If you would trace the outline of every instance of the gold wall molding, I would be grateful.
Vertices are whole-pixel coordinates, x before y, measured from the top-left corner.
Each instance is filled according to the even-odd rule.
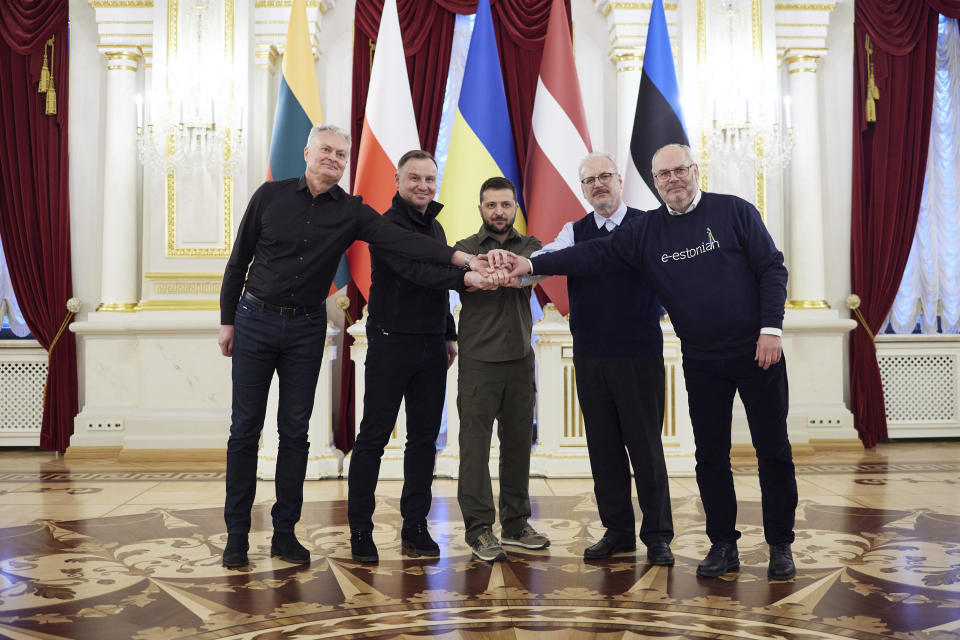
[[[177,247],[176,223],[177,219],[177,201],[176,172],[171,172],[165,175],[165,258],[215,258],[230,256],[233,224],[234,189],[232,176],[226,175],[222,177],[222,239],[219,246],[209,247]],[[178,20],[178,0],[168,0],[167,25],[167,75],[166,82],[168,94],[170,87],[170,60],[177,55],[179,21]],[[229,66],[233,61],[233,40],[235,9],[235,0],[224,0],[224,44],[226,60]],[[232,151],[228,138],[224,148],[224,160],[232,159]],[[172,137],[168,137],[166,151],[168,156],[175,152]]]
[[[144,274],[144,278],[148,280],[214,280],[221,281],[223,274],[219,272],[148,272]]]
[[[784,57],[783,61],[788,64],[791,64],[797,62],[812,62],[815,64],[819,62],[820,56],[811,54],[801,54],[799,55],[793,55],[786,57]]]
[[[151,8],[154,6],[152,0],[89,0],[89,4],[93,9],[110,8]]]
[[[107,70],[125,70],[133,72],[137,72],[138,68],[137,66],[132,66],[125,64],[111,64],[106,67]]]
[[[102,303],[94,310],[97,312],[112,312],[127,313],[136,311],[137,303]]]
[[[219,294],[221,287],[221,283],[217,282],[192,282],[176,281],[174,282],[158,282],[153,285],[153,293],[160,295],[214,295]]]
[[[785,309],[798,310],[827,309],[831,308],[829,304],[824,300],[788,300],[785,305]]]
[[[255,8],[292,8],[292,0],[257,0],[253,3]],[[323,0],[306,0],[305,4],[307,8],[316,8],[320,10],[321,14],[325,14],[327,10]]]
[[[614,10],[629,10],[650,11],[652,8],[652,2],[609,2],[603,12],[605,18]],[[664,7],[665,11],[672,11],[677,10],[678,4],[674,2],[664,3]]]
[[[836,4],[813,4],[791,3],[777,3],[774,10],[783,11],[807,10],[822,11],[832,11],[836,6]]]
[[[134,306],[136,312],[151,311],[215,311],[219,310],[219,300],[142,300]]]
[[[122,51],[105,51],[104,55],[106,59],[111,61],[124,60],[131,61],[136,64],[142,59],[141,53],[135,50],[124,50]]]

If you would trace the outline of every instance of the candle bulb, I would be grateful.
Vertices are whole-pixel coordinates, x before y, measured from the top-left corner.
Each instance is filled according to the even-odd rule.
[[[136,103],[137,107],[137,125],[138,129],[143,127],[143,122],[144,112],[143,99],[142,95],[137,94],[135,98]]]
[[[791,96],[788,95],[784,97],[784,101],[785,123],[788,130],[792,128],[791,107],[792,101]]]
[[[746,123],[749,124],[750,122],[750,115],[749,100],[747,100],[746,105]]]
[[[240,107],[239,116],[238,129],[242,131],[243,130],[244,120],[244,110],[243,106]]]
[[[180,100],[179,111],[179,120],[180,124],[184,124],[184,104],[183,100]]]
[[[215,125],[216,121],[215,112],[215,103],[213,99],[211,99],[210,106],[210,110],[211,124]]]

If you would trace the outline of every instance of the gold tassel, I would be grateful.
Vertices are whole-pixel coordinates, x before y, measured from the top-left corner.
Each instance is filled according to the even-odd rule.
[[[865,35],[865,48],[867,55],[868,76],[866,102],[865,106],[867,122],[877,122],[876,100],[880,97],[879,89],[876,84],[874,75],[873,50],[872,44],[869,35]]]
[[[57,109],[56,92],[52,85],[46,93],[45,115],[56,115]]]
[[[50,57],[49,72],[48,87],[46,92],[45,115],[55,115],[57,112],[57,106],[55,84],[53,72],[54,46],[54,36],[52,36],[48,42],[50,49]]]
[[[43,61],[38,89],[38,93],[45,93],[48,89],[50,85],[50,75],[48,66],[47,47],[45,44]]]

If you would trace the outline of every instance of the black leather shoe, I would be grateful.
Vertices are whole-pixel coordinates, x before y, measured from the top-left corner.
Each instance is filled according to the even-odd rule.
[[[738,550],[735,542],[714,543],[707,555],[697,568],[697,575],[704,577],[717,577],[729,572],[739,571],[740,566]]]
[[[647,558],[649,563],[653,565],[666,566],[672,566],[675,562],[674,556],[669,546],[666,542],[656,542],[647,546]]]
[[[788,580],[794,578],[796,574],[796,567],[792,555],[790,543],[769,544],[769,551],[768,578],[772,580]]]
[[[425,522],[420,522],[414,525],[402,528],[401,533],[402,550],[415,556],[426,556],[435,557],[440,555],[440,550],[439,546],[432,538]]]
[[[366,531],[351,531],[351,536],[350,540],[352,556],[353,560],[358,562],[375,563],[379,561],[378,551],[372,537],[372,532]]]
[[[293,532],[281,532],[275,531],[271,541],[271,556],[279,556],[285,561],[294,564],[310,564],[310,553],[297,539]]]
[[[603,559],[619,553],[632,552],[636,550],[636,541],[632,536],[628,538],[614,535],[608,532],[597,542],[584,550],[583,555],[584,559]]]
[[[222,555],[222,566],[229,568],[235,568],[248,565],[248,561],[247,552],[249,547],[247,534],[233,533],[228,533],[227,542]]]

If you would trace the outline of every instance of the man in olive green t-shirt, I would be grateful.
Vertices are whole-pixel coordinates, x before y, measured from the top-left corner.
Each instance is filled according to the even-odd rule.
[[[496,514],[488,465],[493,423],[497,419],[500,444],[500,489],[499,502],[502,544],[538,550],[549,546],[549,540],[530,527],[529,472],[535,399],[534,358],[531,342],[530,287],[517,288],[502,286],[496,290],[463,292],[459,323],[459,369],[458,406],[460,417],[460,454],[458,500],[465,521],[466,539],[476,557],[486,561],[504,560],[506,555],[492,529]],[[455,248],[477,255],[496,249],[505,249],[527,258],[542,245],[536,237],[520,235],[513,227],[518,208],[515,184],[506,178],[494,176],[481,185],[479,210],[484,224],[479,232],[458,242]]]

